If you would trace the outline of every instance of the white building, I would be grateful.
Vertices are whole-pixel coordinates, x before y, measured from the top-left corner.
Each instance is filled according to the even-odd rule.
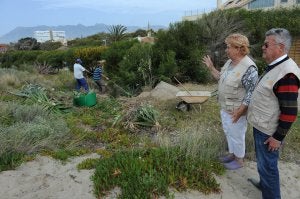
[[[228,0],[223,3],[224,4],[220,4],[220,0],[218,0],[218,9],[240,8],[244,8],[249,10],[258,9],[263,9],[282,8],[292,7],[295,6],[300,5],[300,0]]]
[[[34,37],[37,41],[38,42],[42,43],[47,41],[60,42],[64,45],[67,45],[67,39],[66,41],[65,31],[55,31],[50,30],[46,31],[34,31]]]
[[[239,8],[243,8],[248,10],[261,9],[265,9],[288,8],[296,6],[300,6],[300,0],[228,0],[224,1],[220,0],[217,0],[217,9],[222,9]],[[201,18],[204,13],[209,13],[206,11],[200,12],[196,11],[191,11],[185,12],[185,16],[182,17],[182,21],[193,21],[198,19]]]

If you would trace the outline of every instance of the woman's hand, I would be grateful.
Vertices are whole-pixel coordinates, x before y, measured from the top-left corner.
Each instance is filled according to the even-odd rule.
[[[220,79],[220,72],[215,68],[211,59],[210,56],[207,55],[203,57],[202,60],[202,64],[203,62],[206,66],[208,68],[215,79],[218,80]]]
[[[206,65],[209,70],[213,70],[215,68],[211,59],[209,55],[207,55],[202,58],[202,63],[204,63]]]
[[[243,104],[239,107],[239,108],[234,110],[231,114],[232,123],[236,123],[242,115],[245,115],[248,107]]]

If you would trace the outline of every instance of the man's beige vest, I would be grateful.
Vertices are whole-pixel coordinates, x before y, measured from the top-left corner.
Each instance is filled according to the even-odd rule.
[[[264,75],[257,85],[253,93],[248,109],[247,118],[249,123],[254,127],[260,131],[268,135],[273,135],[278,127],[278,122],[280,113],[279,104],[278,100],[273,91],[273,88],[276,82],[277,82],[282,78],[289,73],[295,74],[300,81],[300,70],[297,65],[292,59],[288,59],[274,68]]]
[[[246,93],[245,89],[242,84],[241,80],[243,76],[247,70],[250,66],[254,66],[256,67],[255,63],[247,56],[246,56],[239,62],[240,63],[231,69],[233,70],[228,70],[232,61],[228,60],[222,68],[218,88],[218,100],[220,104],[222,109],[230,112],[239,107],[242,103],[242,101]]]

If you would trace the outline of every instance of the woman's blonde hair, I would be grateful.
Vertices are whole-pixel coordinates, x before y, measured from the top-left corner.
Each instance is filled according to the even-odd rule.
[[[230,35],[226,37],[225,42],[228,46],[228,44],[232,46],[233,47],[240,48],[242,55],[246,55],[250,53],[249,46],[249,41],[247,37],[239,33],[233,33],[235,34],[230,34]]]

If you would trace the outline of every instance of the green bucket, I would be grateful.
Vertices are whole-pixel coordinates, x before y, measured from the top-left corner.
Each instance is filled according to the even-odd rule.
[[[97,103],[96,94],[95,92],[90,92],[86,94],[80,94],[79,96],[75,96],[73,99],[73,104],[76,106],[86,106],[90,107],[93,106]]]

